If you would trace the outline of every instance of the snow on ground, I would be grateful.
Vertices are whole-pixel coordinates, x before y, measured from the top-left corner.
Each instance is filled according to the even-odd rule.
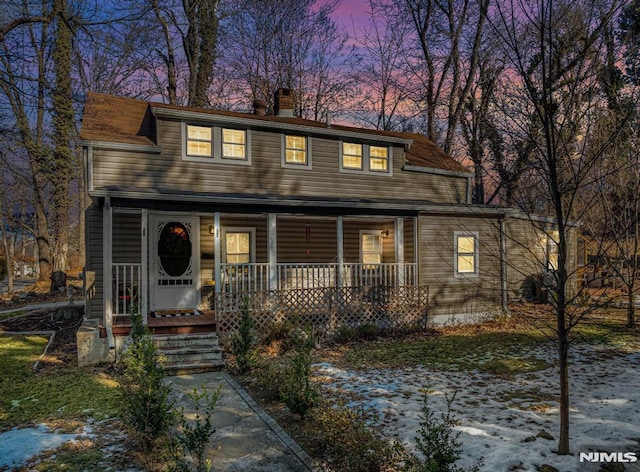
[[[555,455],[559,430],[558,399],[559,395],[559,376],[557,368],[553,367],[540,371],[509,376],[498,376],[477,372],[434,371],[424,367],[397,369],[344,370],[325,363],[316,365],[316,374],[328,379],[330,388],[342,389],[358,394],[366,406],[378,411],[385,434],[398,438],[412,450],[415,445],[414,437],[421,421],[422,394],[420,390],[429,387],[429,405],[436,413],[436,419],[446,410],[445,396],[457,392],[451,411],[460,424],[455,428],[461,432],[459,439],[462,443],[462,457],[457,465],[469,468],[482,456],[484,464],[480,470],[494,472],[512,470],[535,471],[541,464],[549,464],[565,472],[578,470],[578,457]],[[570,433],[572,453],[586,452],[586,447],[608,448],[615,451],[640,453],[640,352],[617,353],[596,351],[594,347],[580,346],[573,348],[570,371]],[[555,352],[544,345],[531,354],[553,362]],[[553,440],[535,437],[542,430],[552,434]]]
[[[69,434],[55,433],[51,432],[47,426],[42,423],[33,428],[15,429],[0,434],[0,471],[4,468],[14,468],[23,465],[30,459],[40,454],[45,451],[56,449],[67,442],[77,439],[78,434]]]

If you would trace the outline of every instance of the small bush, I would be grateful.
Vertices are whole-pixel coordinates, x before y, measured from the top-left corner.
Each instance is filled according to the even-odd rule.
[[[281,394],[283,400],[292,413],[298,414],[304,417],[308,410],[316,404],[318,398],[318,394],[312,384],[310,379],[311,375],[312,352],[314,345],[311,331],[297,330],[293,340],[294,350],[294,354],[289,361],[284,373],[284,380]]]
[[[355,341],[357,338],[357,333],[355,329],[345,326],[340,326],[337,330],[334,339],[337,343],[343,344]]]
[[[374,431],[378,430],[378,419],[376,415],[362,407],[352,408],[347,407],[342,400],[336,404],[324,403],[310,412],[310,419],[317,434],[317,443],[321,449],[320,453],[322,457],[324,469],[331,472],[371,472],[384,471],[402,460],[405,454],[402,445],[397,442],[389,442]]]
[[[254,323],[249,310],[249,302],[246,296],[243,300],[241,308],[241,318],[238,331],[231,335],[231,348],[236,360],[237,367],[241,374],[246,372],[250,367],[253,355],[253,344],[254,340],[253,331]]]
[[[416,447],[421,455],[412,454],[406,461],[405,472],[466,472],[454,464],[461,458],[461,444],[458,440],[460,433],[453,430],[456,422],[449,409],[455,398],[455,394],[450,397],[446,397],[447,408],[446,413],[442,413],[441,418],[437,419],[434,412],[428,404],[428,389],[424,389],[423,396],[423,404],[421,410],[422,419],[416,440]],[[482,458],[480,458],[468,472],[477,472],[482,467]]]
[[[379,336],[381,331],[379,327],[373,324],[363,324],[354,328],[343,326],[339,327],[334,338],[335,341],[342,344],[357,341],[366,341],[375,339]]]
[[[210,394],[203,386],[201,391],[195,388],[188,396],[195,403],[195,415],[193,421],[187,420],[184,414],[184,408],[180,409],[179,420],[181,432],[177,434],[177,443],[174,450],[175,462],[169,469],[173,472],[183,472],[193,470],[186,458],[187,452],[191,457],[196,472],[209,472],[212,467],[212,460],[205,457],[207,446],[211,437],[215,432],[211,419],[220,393],[220,388]],[[204,409],[204,414],[200,413],[203,405]]]
[[[124,422],[141,451],[147,464],[147,469],[153,461],[152,456],[153,452],[163,446],[175,417],[173,406],[173,402],[169,400],[170,387],[164,382],[165,376],[163,369],[159,364],[157,350],[150,335],[142,324],[142,318],[138,315],[132,315],[132,340],[124,356],[124,371],[120,384],[120,390],[123,408],[122,414]]]
[[[264,399],[270,401],[279,401],[283,400],[283,388],[285,376],[285,367],[277,363],[266,360],[261,360],[255,364],[254,376],[254,386],[261,394]]]
[[[364,340],[371,340],[375,339],[379,336],[380,332],[380,328],[373,324],[364,324],[357,327],[357,335],[359,339]]]
[[[282,321],[271,323],[265,332],[262,341],[263,344],[267,346],[277,345],[278,347],[277,351],[281,354],[290,351],[293,347],[294,332],[297,328],[297,324],[291,321]]]

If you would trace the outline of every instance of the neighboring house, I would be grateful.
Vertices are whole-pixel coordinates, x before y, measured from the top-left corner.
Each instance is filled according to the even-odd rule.
[[[512,297],[521,297],[528,283],[553,265],[553,252],[542,218],[533,222],[512,209],[470,204],[473,174],[420,134],[380,131],[294,118],[290,92],[280,89],[276,95],[275,115],[267,115],[258,103],[254,114],[191,108],[90,93],[86,100],[81,134],[88,194],[92,202],[87,211],[87,288],[86,331],[99,324],[104,327],[111,347],[132,309],[138,308],[149,326],[172,326],[178,331],[191,325],[196,316],[176,316],[197,312],[216,319],[218,329],[228,329],[243,297],[268,302],[287,294],[287,305],[309,310],[317,298],[327,301],[327,288],[343,290],[341,296],[357,297],[361,308],[376,303],[395,289],[413,300],[429,321],[497,311]],[[294,304],[291,293],[301,294]]]

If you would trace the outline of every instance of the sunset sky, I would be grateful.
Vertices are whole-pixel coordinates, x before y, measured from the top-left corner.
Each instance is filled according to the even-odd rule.
[[[369,4],[368,0],[343,0],[341,4],[338,8],[334,17],[340,23],[347,29],[349,33],[353,33],[353,29],[359,30],[368,23],[368,16]]]

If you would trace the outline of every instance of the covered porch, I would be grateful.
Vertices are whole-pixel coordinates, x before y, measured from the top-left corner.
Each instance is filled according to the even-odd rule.
[[[336,288],[345,288],[367,293],[377,287],[409,287],[418,285],[417,254],[417,216],[357,215],[322,216],[305,214],[212,212],[167,212],[141,208],[112,207],[106,198],[102,216],[104,280],[112,282],[103,284],[101,297],[104,308],[104,320],[109,336],[123,334],[132,312],[139,312],[148,326],[157,332],[216,330],[215,312],[229,311],[229,299],[241,300],[245,294]]]

